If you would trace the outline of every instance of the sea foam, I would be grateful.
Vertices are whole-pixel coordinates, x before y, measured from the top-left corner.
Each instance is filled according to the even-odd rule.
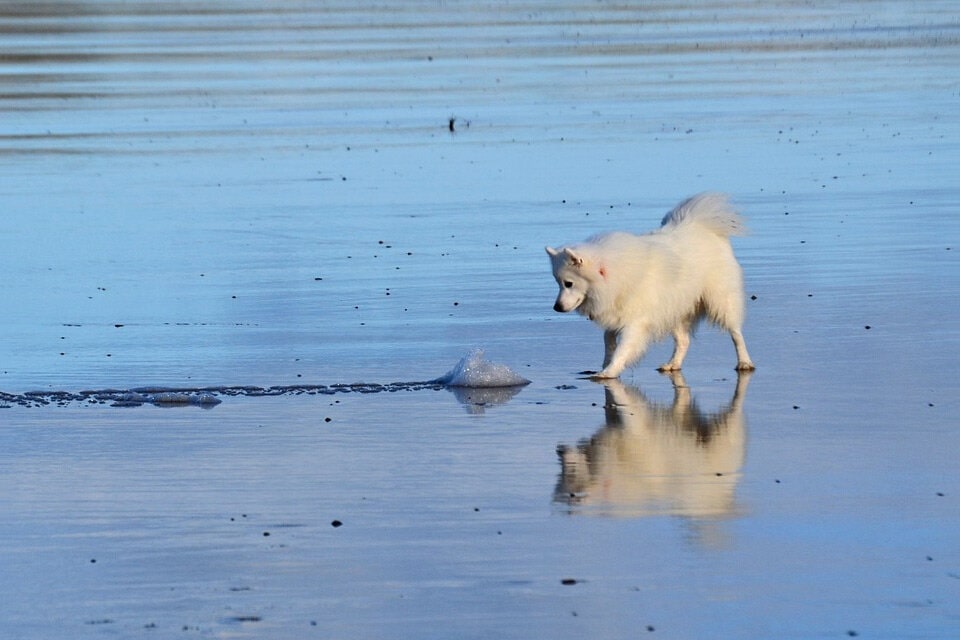
[[[385,392],[451,389],[462,403],[477,407],[503,404],[530,382],[505,365],[493,363],[485,359],[482,349],[474,349],[462,358],[453,369],[443,376],[429,381],[415,382],[332,384],[304,384],[266,387],[252,386],[212,386],[196,388],[186,388],[153,386],[118,389],[87,390],[76,392],[51,390],[31,391],[21,394],[0,392],[0,409],[13,406],[36,407],[51,405],[67,406],[72,403],[81,403],[119,407],[136,407],[148,404],[159,406],[195,406],[210,408],[221,403],[224,396],[264,397],[268,396],[317,395],[329,395],[347,393],[360,393],[364,394]]]
[[[477,347],[463,357],[451,371],[436,380],[435,382],[451,387],[485,388],[526,386],[531,381],[516,373],[507,366],[502,364],[493,363],[485,359],[483,351]]]

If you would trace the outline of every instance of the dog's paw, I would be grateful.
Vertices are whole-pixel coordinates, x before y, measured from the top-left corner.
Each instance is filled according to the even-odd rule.
[[[664,373],[675,372],[681,370],[681,366],[669,362],[664,364],[657,368],[657,371]]]
[[[756,368],[754,364],[750,361],[743,362],[739,362],[736,367],[736,370],[741,372],[750,371],[754,371]]]
[[[584,379],[599,382],[615,379],[617,376],[606,375],[603,371],[585,370],[578,373]]]
[[[619,377],[619,373],[606,369],[604,369],[599,372],[595,373],[590,376],[591,379],[599,381],[615,379]]]

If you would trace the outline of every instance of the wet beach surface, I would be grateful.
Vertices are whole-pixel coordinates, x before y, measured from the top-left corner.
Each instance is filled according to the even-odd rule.
[[[0,232],[0,594],[3,637],[291,638],[366,637],[952,638],[960,626],[960,423],[960,339],[959,20],[951,2],[663,4],[632,8],[573,2],[451,6],[433,3],[253,3],[14,2],[0,7],[0,195],[4,216]],[[680,377],[656,373],[670,346],[658,345],[620,381],[601,386],[576,374],[601,364],[601,332],[584,319],[552,312],[555,287],[543,249],[609,229],[648,230],[680,199],[705,188],[730,192],[753,230],[734,243],[746,277],[748,320],[744,332],[758,371],[738,377],[728,337],[702,327]],[[455,390],[431,383],[475,346],[533,382],[511,390]]]

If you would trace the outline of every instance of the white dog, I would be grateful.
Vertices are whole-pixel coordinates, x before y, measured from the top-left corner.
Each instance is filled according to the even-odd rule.
[[[729,332],[737,349],[737,370],[754,370],[741,332],[744,316],[744,295],[741,269],[734,256],[728,237],[745,233],[742,221],[722,194],[703,193],[684,201],[664,217],[660,229],[644,235],[617,232],[595,236],[580,245],[558,249],[547,247],[555,277],[561,289],[553,308],[560,313],[576,310],[604,328],[605,354],[603,368],[595,378],[615,378],[642,356],[649,343],[672,333],[675,340],[675,350],[670,360],[658,369],[665,371],[679,371],[689,346],[691,332],[702,318],[706,318]]]

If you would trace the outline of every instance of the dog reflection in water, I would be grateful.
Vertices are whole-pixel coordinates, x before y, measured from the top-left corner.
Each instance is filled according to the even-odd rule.
[[[574,446],[561,445],[557,448],[562,467],[555,494],[555,501],[570,506],[570,511],[606,515],[636,516],[645,515],[675,515],[701,519],[710,519],[736,515],[735,489],[745,454],[745,426],[742,409],[750,372],[739,373],[732,400],[722,411],[711,414],[701,412],[679,372],[669,374],[675,388],[672,406],[648,400],[640,390],[615,380],[606,381],[606,424],[589,439]]]

